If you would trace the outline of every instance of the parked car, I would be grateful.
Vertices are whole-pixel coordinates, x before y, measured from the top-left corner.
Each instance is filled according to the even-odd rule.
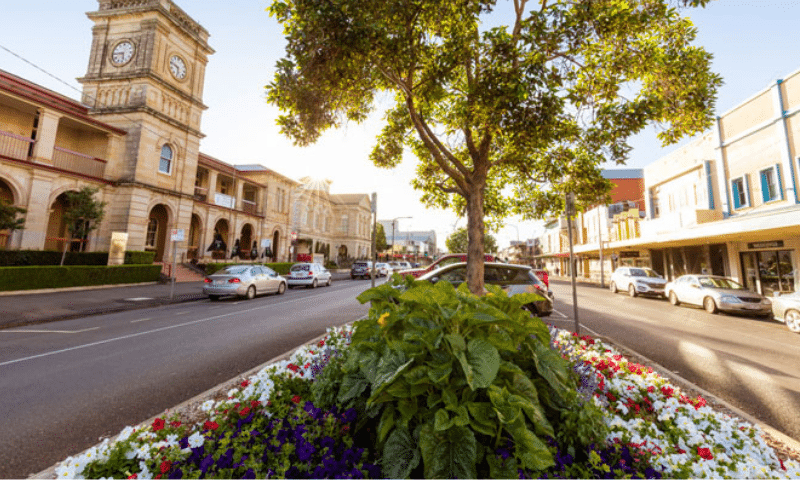
[[[612,273],[609,286],[612,293],[616,293],[619,291],[626,291],[631,297],[635,297],[640,294],[645,295],[653,295],[661,297],[665,296],[664,288],[667,282],[662,276],[650,268],[644,267],[619,267]]]
[[[760,294],[749,290],[734,280],[723,276],[689,274],[681,276],[666,285],[665,292],[671,304],[678,306],[682,303],[701,306],[708,312],[713,314],[719,311],[766,317],[772,316],[772,306],[771,301]]]
[[[796,292],[786,293],[775,292],[774,297],[771,297],[773,318],[784,323],[789,330],[796,333],[800,333],[800,291]]]
[[[352,264],[350,274],[351,279],[355,279],[357,277],[364,279],[371,278],[372,272],[372,261],[357,261]]]
[[[376,263],[375,267],[376,271],[376,275],[380,277],[381,276],[385,277],[391,274],[392,270],[388,263]]]
[[[537,293],[543,298],[525,306],[533,314],[540,317],[549,316],[553,310],[554,295],[534,272],[530,266],[488,262],[484,266],[484,283],[499,286],[510,295],[521,293]],[[445,266],[425,274],[417,278],[418,282],[426,280],[435,283],[439,281],[447,281],[457,287],[466,281],[466,261]]]
[[[298,263],[291,266],[287,279],[289,287],[302,286],[313,288],[321,285],[330,286],[332,279],[332,274],[328,270],[318,263]]]
[[[251,299],[260,294],[269,293],[283,294],[287,287],[287,280],[268,267],[257,265],[246,264],[228,266],[214,273],[205,277],[202,291],[213,302],[223,296],[234,295]]]
[[[407,275],[411,275],[417,278],[427,273],[453,263],[466,262],[468,256],[464,253],[457,253],[455,254],[449,254],[445,255],[426,267],[401,270],[399,274],[404,276]],[[486,254],[484,257],[485,262],[497,262],[496,258],[492,255]]]

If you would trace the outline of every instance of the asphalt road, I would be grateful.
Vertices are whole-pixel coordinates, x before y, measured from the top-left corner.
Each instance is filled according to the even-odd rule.
[[[800,335],[790,332],[781,322],[721,314],[710,314],[699,308],[671,305],[667,300],[641,297],[633,298],[621,293],[615,294],[595,286],[578,285],[579,320],[582,327],[614,340],[617,344],[637,352],[742,410],[768,425],[796,440],[800,440]],[[572,292],[569,282],[555,281],[550,284],[556,296],[556,312],[546,320],[559,327],[574,331]]]
[[[327,327],[354,321],[367,313],[368,306],[359,304],[354,297],[370,286],[370,281],[346,281],[333,282],[332,287],[288,290],[285,295],[258,297],[252,301],[225,299],[218,302],[201,301],[83,318],[25,327],[0,330],[0,446],[0,478],[25,478],[97,443],[100,436],[117,434],[124,426],[136,424],[301,345],[324,333]]]

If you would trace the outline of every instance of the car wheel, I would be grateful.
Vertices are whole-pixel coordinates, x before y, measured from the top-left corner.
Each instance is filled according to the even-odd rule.
[[[786,312],[784,317],[787,328],[791,331],[795,333],[800,333],[800,313],[796,310],[790,310]]]
[[[329,277],[327,281],[326,286],[331,286],[332,282],[332,277]]]
[[[628,288],[628,293],[630,297],[635,297],[638,295],[635,286],[632,284],[630,284]]]
[[[310,288],[317,288],[317,280],[315,279],[313,279]]]
[[[718,309],[714,300],[712,297],[706,297],[703,301],[703,306],[705,310],[709,313],[713,314],[717,313]]]
[[[286,284],[282,282],[279,285],[278,289],[277,294],[280,295],[284,294],[286,289]]]
[[[354,280],[355,278],[355,276],[353,275],[351,275],[351,280]]]
[[[250,300],[254,299],[256,295],[256,291],[255,286],[253,286],[251,285],[248,289],[246,295],[246,299]]]
[[[209,300],[212,301],[218,301],[220,297],[219,295],[209,295]]]
[[[612,281],[609,286],[611,293],[612,293],[616,294],[618,291],[616,284]]]
[[[677,296],[674,291],[669,293],[669,297],[668,297],[671,304],[675,306],[679,306],[680,305],[680,301],[679,301]]]

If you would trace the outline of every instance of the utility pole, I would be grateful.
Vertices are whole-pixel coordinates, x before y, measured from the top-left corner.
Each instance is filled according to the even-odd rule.
[[[572,290],[575,333],[580,337],[580,326],[578,314],[577,294],[576,285],[576,277],[573,246],[573,234],[572,219],[576,212],[575,205],[575,196],[573,192],[568,192],[566,199],[566,213],[568,225],[569,248],[570,252],[569,260],[570,264],[570,271]]]
[[[371,285],[374,289],[375,285],[376,267],[377,253],[376,248],[377,226],[377,193],[373,191],[371,199],[371,206],[373,218],[372,243],[371,245],[372,251],[372,261]]]
[[[603,227],[602,223],[603,217],[604,212],[603,211],[602,205],[598,204],[598,226],[599,248],[600,274],[601,284],[601,288],[605,288],[604,281],[604,265],[603,248],[602,231]]]

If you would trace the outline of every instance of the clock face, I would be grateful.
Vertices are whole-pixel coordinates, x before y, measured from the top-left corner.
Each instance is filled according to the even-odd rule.
[[[183,59],[177,55],[173,55],[170,59],[169,64],[169,68],[174,77],[180,80],[184,79],[186,75],[187,71],[185,63]]]
[[[132,58],[134,51],[134,47],[132,43],[128,41],[122,41],[115,46],[112,52],[111,58],[112,62],[116,65],[122,65],[128,62]]]

